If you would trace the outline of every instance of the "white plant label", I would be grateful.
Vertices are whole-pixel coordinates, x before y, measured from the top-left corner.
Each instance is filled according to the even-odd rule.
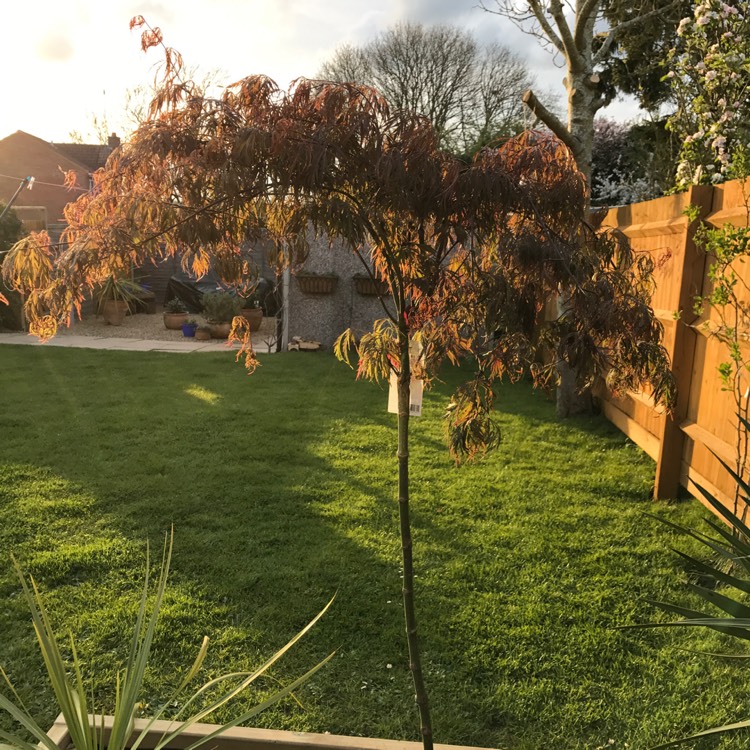
[[[412,378],[410,385],[409,414],[413,417],[420,417],[422,412],[423,390],[423,380]],[[397,376],[391,372],[389,384],[388,412],[398,414]]]

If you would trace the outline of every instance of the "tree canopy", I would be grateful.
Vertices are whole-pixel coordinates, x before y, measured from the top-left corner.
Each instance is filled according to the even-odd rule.
[[[332,81],[357,83],[373,87],[385,97],[392,109],[424,115],[436,129],[440,145],[460,154],[471,154],[499,137],[513,135],[523,130],[522,94],[533,83],[522,60],[501,44],[481,46],[469,32],[453,26],[441,25],[427,27],[416,23],[398,23],[359,48],[343,44],[321,68],[319,77]]]
[[[393,305],[359,340],[347,331],[337,343],[337,355],[346,360],[354,353],[358,376],[377,380],[395,375],[398,385],[398,493],[403,565],[403,595],[409,655],[425,749],[432,747],[432,730],[417,641],[409,504],[409,394],[412,375],[431,383],[443,363],[473,360],[471,379],[456,390],[447,414],[450,448],[457,460],[483,452],[499,439],[491,414],[496,379],[532,376],[538,384],[551,382],[556,358],[575,366],[582,386],[601,373],[614,390],[650,386],[656,401],[671,405],[675,388],[661,340],[661,328],[649,306],[650,260],[633,255],[622,235],[593,228],[584,220],[587,197],[585,182],[569,149],[548,133],[531,132],[481,152],[469,163],[440,148],[440,137],[426,117],[392,108],[386,98],[365,85],[299,80],[286,92],[264,76],[250,76],[227,88],[219,99],[206,98],[182,75],[182,58],[166,48],[166,77],[143,124],[94,177],[94,189],[67,208],[68,227],[58,248],[40,234],[17,243],[3,265],[6,280],[24,293],[32,332],[49,337],[85,299],[86,290],[151,259],[181,253],[184,265],[200,276],[212,265],[229,284],[251,283],[240,246],[261,237],[273,240],[279,265],[296,268],[304,261],[311,233],[321,234],[361,258],[366,269],[387,285]],[[545,304],[561,287],[570,291],[564,314],[545,323]],[[246,365],[257,365],[244,319],[236,318],[233,336],[242,339]],[[161,31],[145,27],[142,43],[145,49],[162,44]]]
[[[665,119],[625,124],[605,118],[597,118],[594,123],[594,130],[591,193],[591,206],[608,206],[623,205],[651,199],[664,194],[672,185],[677,148],[671,135],[665,128]]]
[[[677,37],[677,28],[681,19],[691,12],[692,0],[608,0],[603,6],[603,20],[612,29],[622,28],[617,34],[608,56],[602,60],[600,68],[600,87],[607,92],[607,98],[610,102],[620,93],[631,94],[637,98],[642,108],[653,113],[661,106],[671,100],[672,95],[669,84],[664,79],[664,62]],[[641,17],[645,17],[644,22],[636,22]],[[602,42],[607,38],[601,37]]]
[[[485,0],[479,4],[485,10],[510,19],[526,32],[538,38],[542,45],[564,61],[566,70],[564,82],[567,94],[567,122],[563,122],[530,90],[524,94],[524,101],[539,119],[557,135],[573,152],[580,170],[590,180],[595,116],[598,111],[611,102],[619,90],[638,94],[644,105],[651,106],[663,100],[666,88],[657,79],[662,53],[674,37],[681,9],[688,4],[689,0],[575,0],[550,0],[549,4],[538,0]]]

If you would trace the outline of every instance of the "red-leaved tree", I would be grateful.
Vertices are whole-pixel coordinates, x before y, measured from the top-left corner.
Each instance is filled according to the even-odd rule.
[[[538,384],[549,383],[556,369],[543,363],[560,358],[576,368],[582,387],[602,373],[614,390],[650,386],[657,401],[669,404],[675,395],[659,327],[648,304],[650,270],[647,259],[634,257],[621,236],[595,230],[584,221],[585,185],[568,149],[548,134],[528,133],[496,149],[482,150],[469,165],[440,150],[435,132],[425,118],[391,110],[376,91],[360,86],[301,80],[283,92],[270,79],[253,75],[227,88],[220,99],[204,98],[183,75],[180,55],[167,48],[165,76],[147,121],[111,156],[105,169],[95,174],[93,191],[77,200],[67,211],[69,226],[58,248],[38,234],[17,244],[3,266],[6,280],[26,295],[26,310],[32,332],[50,337],[97,283],[152,259],[180,253],[185,266],[200,276],[211,265],[227,283],[247,282],[240,246],[261,238],[273,240],[279,263],[295,267],[304,261],[311,233],[323,234],[359,257],[375,277],[387,285],[392,304],[384,306],[384,318],[358,340],[348,331],[337,342],[337,355],[356,358],[357,376],[376,380],[398,376],[398,495],[403,562],[403,600],[409,656],[425,749],[432,747],[432,726],[420,660],[414,599],[409,474],[409,391],[413,376],[429,382],[445,362],[471,361],[472,376],[454,394],[447,415],[450,449],[458,461],[489,449],[499,438],[490,416],[496,380],[531,375]],[[560,288],[570,289],[570,299],[562,318],[544,322],[544,304]],[[243,340],[247,366],[257,365],[245,324],[236,318],[233,335]],[[161,31],[145,27],[143,49],[161,44]],[[420,355],[410,358],[410,341],[421,344]]]

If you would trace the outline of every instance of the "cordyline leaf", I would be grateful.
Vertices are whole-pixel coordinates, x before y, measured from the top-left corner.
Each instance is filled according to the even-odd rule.
[[[750,720],[743,721],[712,728],[689,736],[674,740],[651,747],[650,750],[663,750],[664,748],[673,747],[685,743],[713,736],[750,728]]]
[[[140,693],[154,635],[165,593],[173,543],[173,534],[165,542],[162,564],[153,600],[149,604],[149,560],[147,555],[145,580],[125,668],[116,674],[115,707],[112,726],[107,743],[107,750],[135,750],[143,741],[155,722],[178,701],[180,694],[196,676],[206,656],[209,640],[205,638],[191,667],[174,692],[145,724],[143,731],[131,742],[136,713],[140,704]],[[99,726],[91,704],[87,699],[80,660],[72,636],[70,641],[73,678],[57,644],[51,623],[33,578],[26,579],[14,558],[13,563],[32,614],[32,621],[54,693],[75,747],[79,750],[101,750],[104,734],[103,715]],[[155,746],[160,748],[173,741],[194,724],[204,719],[236,697],[289,651],[319,620],[332,605],[334,596],[315,618],[255,671],[223,675],[208,682],[182,702],[170,729]],[[3,671],[2,675],[11,690],[15,703],[0,692],[0,709],[4,710],[48,750],[61,750],[27,712]],[[332,658],[333,653],[303,676],[210,735],[190,746],[197,747],[231,727],[236,726],[293,691]],[[9,742],[17,750],[39,750],[37,746],[14,734],[0,729],[0,738]],[[211,702],[187,718],[178,722],[178,717],[206,695],[211,695]]]
[[[650,623],[628,627],[703,627],[750,642],[750,606],[712,589],[690,584],[690,589],[708,603],[724,612],[726,616],[714,616],[698,611],[663,602],[649,601],[652,605],[672,614],[680,615],[686,619],[663,623]],[[658,519],[670,527],[695,539],[725,559],[735,562],[740,561],[746,573],[748,569],[748,528],[740,518],[700,485],[695,486],[715,512],[729,524],[731,531],[722,528],[713,521],[707,521],[709,525],[727,545],[717,541],[706,535],[677,525],[663,519]],[[694,569],[711,577],[719,583],[724,584],[744,593],[750,593],[750,581],[737,575],[733,575],[684,553],[676,552]],[[683,743],[750,727],[750,720],[712,728],[693,735],[661,744],[652,749],[672,747]],[[748,487],[738,474],[718,458],[747,496]],[[740,419],[746,430],[750,425],[740,415]]]
[[[718,593],[717,591],[693,584],[688,584],[689,589],[695,592],[709,603],[717,607],[733,617],[740,618],[750,619],[750,608],[742,603]]]
[[[709,575],[719,582],[723,583],[746,593],[750,594],[750,581],[724,572],[713,566],[705,563],[691,556],[681,552],[679,550],[675,550],[677,554],[690,564],[696,570]]]

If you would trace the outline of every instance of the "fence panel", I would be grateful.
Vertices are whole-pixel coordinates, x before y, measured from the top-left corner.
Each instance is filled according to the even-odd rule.
[[[675,497],[680,484],[698,497],[696,483],[712,491],[730,507],[734,500],[734,484],[713,453],[733,466],[736,460],[737,426],[736,407],[732,393],[724,389],[719,372],[719,364],[729,359],[726,347],[711,335],[719,320],[717,310],[708,310],[698,317],[693,311],[695,297],[710,292],[709,268],[712,261],[693,242],[694,230],[684,212],[688,205],[697,205],[701,217],[709,226],[720,227],[727,223],[737,226],[747,226],[749,193],[737,182],[715,187],[696,186],[686,193],[610,210],[603,222],[604,226],[615,227],[628,236],[635,251],[649,253],[656,266],[652,306],[664,329],[664,344],[670,356],[678,388],[678,401],[674,414],[669,416],[657,409],[647,393],[629,393],[617,398],[601,388],[598,393],[604,414],[657,462],[655,497]],[[750,304],[750,264],[737,263],[734,269],[746,299]],[[739,321],[740,330],[750,333],[750,321]]]

